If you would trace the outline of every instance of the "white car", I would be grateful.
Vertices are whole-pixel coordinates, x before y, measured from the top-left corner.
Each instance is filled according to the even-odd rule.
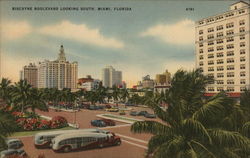
[[[12,139],[8,139],[7,138],[6,143],[8,147],[8,149],[18,149],[24,146],[24,145],[20,139],[16,139],[12,138],[14,139],[10,138]]]
[[[0,153],[0,158],[6,158],[10,156],[18,156],[27,157],[27,156],[26,152],[22,149],[16,149],[18,150],[14,149],[7,149],[9,150],[5,150],[1,152]]]

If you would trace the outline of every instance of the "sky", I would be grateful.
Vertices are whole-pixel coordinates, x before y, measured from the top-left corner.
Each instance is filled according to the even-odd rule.
[[[192,70],[195,65],[195,21],[210,16],[227,11],[229,6],[236,1],[191,1],[187,0],[171,1],[130,1],[126,0],[120,1],[66,1],[62,0],[50,1],[6,1],[0,1],[0,42],[1,64],[1,72],[3,77],[7,77],[14,82],[19,81],[19,73],[23,66],[32,63],[38,64],[39,61],[48,60],[56,60],[60,49],[60,45],[64,46],[66,57],[70,62],[78,61],[78,77],[80,78],[89,75],[97,79],[101,79],[101,69],[111,64],[116,70],[122,71],[123,75],[123,79],[130,87],[134,85],[145,75],[149,75],[154,79],[156,74],[162,73],[167,69],[173,74],[179,69]],[[47,10],[34,10],[34,7],[58,7],[57,11]],[[32,7],[32,10],[15,10],[21,7]],[[74,7],[79,10],[59,10],[67,7]],[[110,8],[110,10],[98,10],[98,7]],[[115,8],[130,8],[125,11],[115,9]],[[94,10],[82,10],[79,8],[94,8]],[[193,11],[187,11],[186,8],[193,8]]]

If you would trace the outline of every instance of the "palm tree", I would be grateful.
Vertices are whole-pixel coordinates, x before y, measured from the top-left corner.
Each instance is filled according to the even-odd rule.
[[[249,140],[238,132],[230,131],[220,127],[225,119],[230,113],[226,112],[234,107],[234,103],[224,94],[219,94],[207,100],[203,96],[205,91],[205,87],[212,79],[202,75],[199,70],[188,72],[179,69],[174,76],[171,82],[171,87],[165,94],[165,96],[162,100],[169,104],[167,111],[161,109],[154,97],[146,103],[147,105],[153,109],[156,114],[164,123],[160,123],[155,121],[142,121],[136,122],[131,126],[131,130],[136,133],[151,133],[155,135],[150,140],[148,144],[148,149],[147,156],[150,156],[160,158],[173,158],[171,157],[180,158],[226,158],[234,156],[234,157],[238,156],[237,150],[242,149],[245,151],[249,150]]]
[[[245,90],[244,93],[241,94],[240,103],[242,110],[243,110],[247,120],[250,121],[250,90]]]
[[[129,94],[127,89],[125,88],[123,88],[122,90],[121,88],[120,97],[123,101],[125,103],[129,97]]]
[[[10,91],[11,93],[11,85],[10,87],[11,82],[10,80],[6,78],[2,78],[0,85],[0,98],[1,98],[8,104],[10,104],[11,100]]]
[[[114,85],[112,88],[113,92],[112,91],[112,96],[116,104],[116,106],[118,106],[118,102],[120,94],[120,92],[118,88]]]
[[[30,93],[32,88],[31,85],[28,84],[26,80],[21,80],[17,83],[15,83],[15,85],[14,89],[13,94],[12,93],[14,104],[18,107],[14,107],[22,110],[21,111],[21,112],[25,112],[24,111],[29,105],[30,107],[30,103],[32,98],[30,97]]]
[[[48,106],[47,108],[46,103],[44,99],[43,100],[44,96],[43,98],[44,93],[36,88],[32,88],[34,89],[31,89],[30,94],[30,99],[31,97],[30,102],[28,107],[27,105],[27,108],[31,108],[32,112],[35,113],[35,109],[38,109],[44,111],[48,111]]]

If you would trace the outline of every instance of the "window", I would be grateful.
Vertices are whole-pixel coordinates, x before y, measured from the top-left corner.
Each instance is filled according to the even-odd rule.
[[[218,66],[217,69],[217,71],[223,71],[224,69],[224,67],[222,66]]]
[[[245,24],[245,20],[240,20],[239,23],[239,25],[244,25]]]
[[[200,36],[199,39],[199,41],[202,41],[203,40],[203,36]]]
[[[223,50],[223,46],[217,46],[217,52],[219,50]]]
[[[208,71],[214,71],[214,67],[208,67]]]
[[[234,27],[234,23],[232,22],[227,24],[226,23],[226,28],[230,28]]]
[[[211,34],[207,36],[207,39],[211,39],[215,37],[213,36],[215,35]]]
[[[217,52],[217,57],[223,57],[224,56],[222,52],[218,53]]]
[[[200,42],[199,47],[203,47],[203,43],[201,43]]]
[[[208,50],[208,52],[210,52],[214,51],[214,48],[213,47],[209,47]]]
[[[227,84],[234,84],[234,80],[227,80]]]
[[[223,43],[223,39],[219,39],[215,42],[217,42],[217,44]]]
[[[227,77],[234,77],[234,72],[227,72]]]
[[[200,26],[201,24],[205,24],[204,23],[203,21],[199,21]]]
[[[223,78],[224,76],[224,74],[222,73],[217,73],[217,78]]]
[[[245,79],[241,79],[240,82],[240,84],[246,84],[246,80]]]
[[[240,40],[241,40],[245,39],[245,35],[240,35]]]
[[[209,45],[213,45],[215,43],[213,41],[209,41],[208,44]]]
[[[240,47],[245,47],[245,42],[241,42],[240,45]]]
[[[227,91],[229,92],[234,91],[234,87],[227,87]]]
[[[245,91],[246,89],[246,87],[240,87],[240,91]]]
[[[214,28],[208,28],[208,32],[213,32],[214,30]]]
[[[223,91],[224,90],[223,87],[217,87],[217,91]]]
[[[245,10],[241,10],[240,9],[239,14],[245,13]]]
[[[210,61],[208,61],[208,65],[213,65],[214,63],[214,61],[212,60]]]
[[[234,65],[228,65],[227,68],[227,70],[234,70]]]
[[[211,59],[209,58],[214,58],[214,55],[212,54],[208,54],[208,58]]]
[[[235,41],[234,40],[234,38],[233,37],[229,37],[228,39],[227,37],[227,42]]]
[[[224,81],[222,80],[217,80],[217,84],[224,84]]]
[[[223,16],[218,16],[217,15],[216,20],[223,19]]]
[[[203,53],[203,49],[201,49],[200,48],[199,53]]]
[[[245,57],[240,57],[240,61],[242,62],[245,61]]]
[[[203,55],[200,55],[199,59],[201,59],[199,60],[203,59]]]
[[[225,33],[228,35],[233,35],[234,33],[234,31],[232,30],[230,30]]]
[[[234,47],[234,45],[233,44],[229,44],[225,47],[227,47],[227,49],[233,49]]]
[[[240,76],[242,77],[246,76],[246,75],[245,71],[241,71],[243,72],[240,72]]]
[[[234,51],[228,51],[227,54],[227,56],[234,56]]]
[[[223,32],[219,32],[218,34],[217,32],[217,37],[219,37],[223,36]]]
[[[218,61],[217,59],[217,64],[223,64],[224,63],[223,59],[219,59]]]
[[[214,74],[213,73],[209,73],[208,76],[209,77],[214,78]]]
[[[199,30],[199,33],[200,35],[203,34],[203,30]]]
[[[240,27],[242,28],[239,28],[239,32],[245,32],[245,28],[244,27]]]
[[[245,49],[241,49],[240,52],[240,54],[245,54]]]
[[[241,64],[240,67],[240,69],[245,69],[245,64]]]
[[[234,63],[234,59],[232,58],[228,58],[227,61],[227,63]]]
[[[199,65],[202,66],[204,65],[203,62],[200,62]]]
[[[214,87],[208,87],[208,91],[214,91]]]
[[[223,25],[218,26],[216,27],[217,31],[220,30],[224,29],[223,28]]]

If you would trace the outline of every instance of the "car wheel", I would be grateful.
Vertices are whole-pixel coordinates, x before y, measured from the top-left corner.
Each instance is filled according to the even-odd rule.
[[[65,147],[63,151],[66,152],[68,152],[72,149],[69,147]]]
[[[117,141],[116,144],[117,145],[121,145],[121,141]]]
[[[103,148],[104,147],[103,144],[99,144],[99,148]]]

